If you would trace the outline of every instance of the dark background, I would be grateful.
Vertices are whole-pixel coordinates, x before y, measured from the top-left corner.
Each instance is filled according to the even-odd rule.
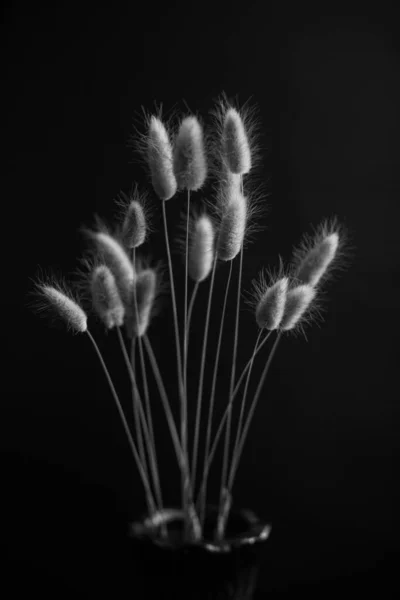
[[[324,218],[336,215],[348,230],[353,251],[350,266],[324,287],[324,323],[307,328],[307,339],[288,337],[281,342],[262,396],[234,488],[235,505],[251,508],[274,525],[260,580],[260,597],[293,597],[303,590],[311,597],[335,597],[344,590],[360,594],[372,590],[387,598],[394,587],[399,548],[397,364],[400,256],[398,207],[400,195],[400,41],[394,14],[323,14],[272,10],[265,2],[246,3],[237,12],[229,5],[211,9],[206,6],[111,5],[104,9],[66,3],[43,7],[8,2],[2,16],[2,228],[3,393],[0,405],[1,543],[8,559],[1,567],[14,590],[95,592],[135,590],[135,570],[123,542],[127,523],[140,516],[145,508],[142,486],[103,374],[86,336],[73,336],[49,327],[26,308],[27,296],[39,266],[70,275],[85,247],[77,227],[90,224],[94,211],[110,220],[119,191],[127,192],[135,181],[148,188],[146,176],[128,143],[143,114],[163,104],[164,114],[191,110],[205,117],[223,91],[241,106],[248,100],[258,111],[261,158],[254,183],[263,186],[269,211],[264,223],[268,227],[245,252],[243,290],[264,266],[276,267],[279,255],[289,261],[293,245]],[[175,371],[170,307],[167,302],[149,333],[172,394]],[[177,473],[165,423],[160,421],[157,434],[166,504],[179,502]],[[115,339],[93,323],[93,330],[121,390],[130,391]],[[252,350],[257,330],[251,314],[243,311],[238,360],[242,366]],[[154,233],[144,251],[163,259],[160,212],[154,201]],[[167,205],[174,233],[183,201],[183,196]],[[203,295],[193,335],[197,349],[201,343]],[[231,344],[227,336],[222,354],[222,369],[229,367]],[[225,278],[222,268],[218,274],[217,305],[221,304]],[[191,360],[192,378],[198,371],[194,355]]]

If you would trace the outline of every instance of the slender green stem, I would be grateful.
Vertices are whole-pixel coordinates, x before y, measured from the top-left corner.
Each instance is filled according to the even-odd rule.
[[[196,480],[197,458],[200,423],[202,402],[204,378],[204,374],[206,353],[207,342],[212,299],[217,259],[217,254],[215,254],[212,271],[211,278],[206,316],[205,327],[203,342],[201,362],[198,391],[196,411],[195,431],[192,460],[192,489],[195,490]]]
[[[211,439],[212,422],[212,418],[214,406],[216,382],[219,362],[224,320],[225,320],[226,307],[232,272],[232,261],[230,261],[230,265],[227,283],[226,283],[224,299],[221,318],[217,348],[212,383],[210,401],[208,413],[204,459],[202,479],[201,487],[202,491],[200,502],[200,520],[202,527],[204,523],[207,488],[207,476],[208,478],[207,462]]]
[[[282,334],[281,330],[277,336],[260,379],[257,389],[246,420],[236,456],[232,466],[230,478],[228,485],[228,489],[231,490],[232,488],[240,459],[249,429],[259,397],[265,381],[265,379]]]
[[[243,258],[243,243],[240,252],[239,272],[238,281],[236,308],[235,328],[232,365],[229,396],[230,399],[233,393],[235,381],[236,368],[237,350],[239,327],[240,292],[242,276]],[[232,404],[230,403],[228,410],[223,459],[223,463],[220,493],[219,514],[221,517],[223,508],[225,504],[224,499],[224,492],[227,483],[228,467],[231,429],[232,415]],[[220,521],[220,526],[218,534],[220,540],[223,536],[222,521]]]
[[[260,329],[257,339],[247,376],[244,389],[243,394],[240,412],[239,420],[237,428],[236,435],[232,457],[232,463],[230,472],[228,478],[228,482],[230,479],[232,471],[232,467],[237,451],[240,438],[242,431],[242,427],[248,389],[250,379],[255,356],[260,342],[261,335],[263,330]]]
[[[156,508],[153,496],[148,479],[142,465],[138,451],[134,442],[123,410],[112,380],[101,353],[94,339],[89,330],[86,331],[94,347],[105,374],[119,413],[130,446],[142,480],[145,489],[147,502],[151,508],[151,512],[155,512]]]

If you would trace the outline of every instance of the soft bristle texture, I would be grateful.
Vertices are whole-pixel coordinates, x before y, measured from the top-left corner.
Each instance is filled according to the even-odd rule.
[[[118,291],[115,279],[109,268],[105,265],[98,265],[93,272],[91,282],[91,287],[93,303],[95,310],[105,325],[108,330],[115,326],[119,327],[123,325],[125,310]]]
[[[149,127],[147,144],[148,158],[148,162],[151,173],[153,187],[155,192],[160,199],[164,201],[168,200],[174,196],[177,190],[177,184],[173,169],[173,152],[168,133],[163,123],[159,118],[152,116],[150,120]]]
[[[316,291],[312,286],[305,284],[296,287],[288,291],[286,299],[284,314],[279,328],[286,331],[293,329],[299,322],[309,308],[316,295]]]
[[[157,282],[157,277],[154,269],[148,268],[138,273],[135,285],[135,289],[137,310],[137,320],[135,312],[132,313],[134,314],[133,321],[134,322],[133,329],[134,335],[140,337],[145,334],[149,325],[152,310],[156,294]]]
[[[142,205],[136,200],[132,200],[128,207],[122,227],[122,238],[125,246],[130,249],[136,248],[144,243],[146,236],[146,220],[144,211]]]
[[[125,303],[129,302],[132,292],[132,288],[135,277],[134,269],[131,261],[127,253],[117,239],[105,232],[100,231],[92,234],[97,245],[99,251],[105,262],[110,269],[114,276],[116,281],[118,290],[122,300]]]
[[[40,285],[39,288],[46,298],[56,310],[61,317],[65,320],[69,328],[76,332],[82,333],[87,330],[87,316],[83,309],[71,298],[61,291],[52,286],[46,285]]]
[[[203,129],[197,118],[193,116],[189,116],[182,120],[175,140],[173,156],[174,171],[179,189],[186,189],[195,191],[200,189],[204,183],[207,175],[207,164],[203,136]]]
[[[228,261],[233,260],[240,251],[244,239],[247,217],[247,202],[245,197],[238,191],[230,197],[229,202],[225,208],[220,227],[217,252],[219,260]]]
[[[334,259],[339,245],[339,237],[336,231],[318,241],[305,255],[298,267],[294,275],[299,283],[304,284],[308,284],[312,286],[316,286],[323,276]]]
[[[258,302],[255,313],[257,323],[260,328],[265,328],[269,330],[274,330],[278,328],[282,320],[284,312],[287,294],[288,284],[288,277],[283,277],[265,291],[263,295]]]
[[[224,158],[230,171],[233,173],[242,175],[248,173],[251,169],[251,153],[247,135],[243,121],[238,111],[235,108],[231,107],[226,110],[223,128],[223,148]]]
[[[196,282],[200,282],[207,278],[211,270],[213,261],[214,239],[214,228],[210,217],[206,215],[201,215],[196,221],[194,225],[191,243],[189,251],[188,262],[188,272],[191,278]]]

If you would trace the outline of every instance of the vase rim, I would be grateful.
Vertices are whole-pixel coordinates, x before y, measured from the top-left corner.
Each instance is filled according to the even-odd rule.
[[[271,531],[271,525],[260,520],[253,511],[246,509],[237,509],[232,511],[236,516],[240,516],[248,523],[248,527],[244,532],[227,537],[221,541],[207,540],[202,539],[198,541],[188,541],[184,543],[173,544],[168,540],[156,537],[157,532],[162,524],[167,524],[177,521],[182,521],[184,517],[184,510],[175,508],[167,508],[156,511],[152,516],[146,515],[140,520],[130,524],[130,536],[135,537],[146,538],[153,541],[159,546],[180,548],[185,547],[200,547],[210,552],[217,553],[225,553],[230,552],[233,548],[237,548],[256,544],[266,540],[269,536]]]

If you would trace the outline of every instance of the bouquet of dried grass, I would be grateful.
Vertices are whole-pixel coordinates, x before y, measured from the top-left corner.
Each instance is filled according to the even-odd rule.
[[[164,383],[162,371],[148,335],[162,283],[160,266],[152,267],[139,252],[150,230],[147,196],[136,188],[130,196],[123,196],[117,228],[109,229],[98,219],[94,228],[85,228],[84,232],[91,244],[90,259],[85,259],[85,282],[94,312],[108,330],[116,330],[132,386],[134,424],[130,427],[101,352],[88,326],[88,318],[81,301],[65,284],[50,278],[36,281],[35,294],[41,298],[38,308],[53,308],[71,330],[88,336],[99,358],[123,424],[144,488],[150,517],[164,509],[157,462],[157,446],[153,428],[153,407],[149,394],[146,356],[152,370],[166,417],[181,476],[181,500],[185,523],[184,541],[203,541],[210,469],[220,440],[224,436],[217,519],[214,535],[215,542],[223,541],[232,501],[232,489],[251,423],[272,358],[283,334],[300,330],[319,313],[317,302],[320,287],[335,266],[342,264],[345,236],[336,219],[324,221],[314,235],[305,237],[287,268],[281,260],[277,273],[264,269],[253,285],[250,301],[258,331],[252,355],[238,377],[236,370],[244,245],[250,233],[256,231],[264,200],[252,193],[248,177],[257,159],[253,120],[249,111],[235,108],[224,96],[213,111],[213,124],[207,132],[203,122],[195,115],[184,116],[174,125],[163,121],[160,115],[150,115],[146,121],[146,132],[138,138],[138,144],[147,165],[153,191],[161,207],[169,275],[169,283],[174,323],[177,380],[179,393],[179,423],[175,419]],[[217,427],[213,428],[216,384],[232,270],[237,262],[238,269],[232,362],[225,411]],[[209,284],[199,376],[197,398],[188,398],[187,374],[190,330],[199,286],[204,286]],[[167,221],[166,200],[185,201],[184,239],[180,239],[185,261],[184,276],[184,296],[181,307],[177,303],[175,288]],[[212,383],[206,419],[203,414],[205,361],[213,350],[207,344],[217,264],[221,276],[226,262],[228,274],[221,314],[218,342],[213,361]],[[274,332],[276,337],[262,373],[257,375],[258,384],[254,397],[248,402],[247,395],[255,359]],[[188,432],[188,402],[196,402],[194,432]],[[213,198],[205,201],[198,194],[208,180],[212,182]],[[204,433],[204,461],[199,465],[200,435]],[[136,377],[136,349],[142,375],[140,387]],[[237,422],[233,423],[233,405],[239,405]],[[183,331],[179,330],[178,313],[183,310]],[[194,283],[189,303],[189,279]],[[240,401],[238,395],[244,380],[244,386]],[[167,536],[164,526],[160,535]]]

